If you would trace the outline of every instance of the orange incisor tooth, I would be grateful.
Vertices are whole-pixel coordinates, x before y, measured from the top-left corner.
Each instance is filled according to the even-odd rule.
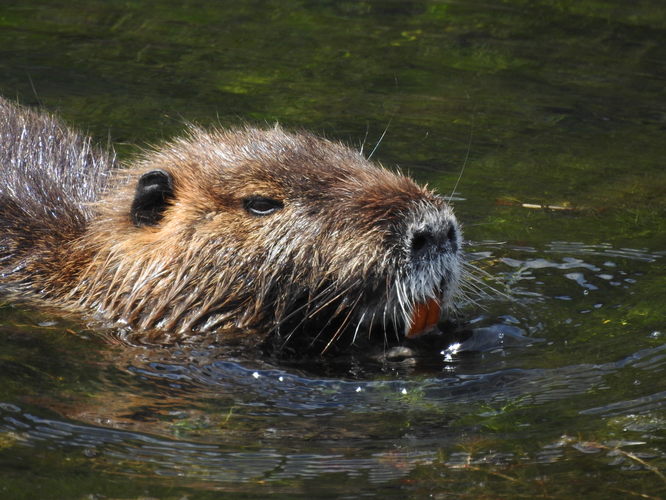
[[[428,303],[428,314],[426,322],[426,327],[435,326],[439,322],[441,315],[441,308],[440,304],[437,300],[431,299]]]
[[[440,318],[441,314],[441,307],[438,301],[434,299],[430,299],[425,303],[420,303],[415,305],[410,327],[406,334],[406,338],[413,338],[425,331],[436,325]]]

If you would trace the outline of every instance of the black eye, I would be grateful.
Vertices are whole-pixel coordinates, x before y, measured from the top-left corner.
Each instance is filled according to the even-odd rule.
[[[260,196],[251,196],[243,200],[244,207],[250,214],[258,216],[264,216],[269,215],[283,208],[284,204],[280,201]]]

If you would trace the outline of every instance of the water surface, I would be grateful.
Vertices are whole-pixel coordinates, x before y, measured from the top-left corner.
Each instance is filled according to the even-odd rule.
[[[113,142],[126,160],[140,147],[177,134],[188,120],[204,124],[275,123],[315,131],[362,148],[385,165],[395,165],[452,198],[468,239],[466,251],[483,284],[460,308],[458,320],[472,336],[422,359],[324,360],[308,363],[282,363],[239,348],[202,345],[131,347],[80,320],[6,305],[0,308],[0,490],[5,498],[218,498],[221,491],[232,497],[337,498],[658,498],[666,496],[665,411],[666,198],[665,11],[657,0],[634,3],[603,1],[473,2],[202,2],[4,2],[0,9],[0,94],[59,113],[73,126],[89,131],[100,143]]]

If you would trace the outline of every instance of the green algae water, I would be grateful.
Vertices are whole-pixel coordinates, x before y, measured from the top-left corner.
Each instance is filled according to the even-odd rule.
[[[78,320],[4,304],[0,308],[0,497],[9,499],[196,498],[435,498],[439,499],[590,498],[666,498],[666,9],[661,1],[338,1],[225,2],[199,1],[5,2],[0,5],[0,95],[59,114],[72,126],[89,132],[101,144],[113,143],[126,160],[140,148],[181,132],[187,122],[227,126],[246,122],[308,129],[361,148],[386,166],[396,166],[453,199],[468,242],[465,249],[480,278],[460,308],[458,321],[474,334],[425,360],[395,360],[372,363],[330,361],[292,366],[224,346],[128,346]]]

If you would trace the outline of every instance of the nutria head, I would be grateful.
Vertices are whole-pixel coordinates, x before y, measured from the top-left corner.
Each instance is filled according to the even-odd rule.
[[[452,211],[444,199],[407,178],[371,164],[361,154],[342,145],[307,134],[290,134],[277,127],[268,130],[204,131],[193,127],[188,136],[146,154],[131,168],[124,172],[98,206],[98,215],[77,245],[91,255],[68,298],[140,329],[156,329],[177,332],[206,332],[229,325],[275,332],[284,340],[304,334],[317,341],[324,350],[344,336],[352,338],[375,327],[411,336],[434,326],[455,295],[461,271],[461,233]]]

